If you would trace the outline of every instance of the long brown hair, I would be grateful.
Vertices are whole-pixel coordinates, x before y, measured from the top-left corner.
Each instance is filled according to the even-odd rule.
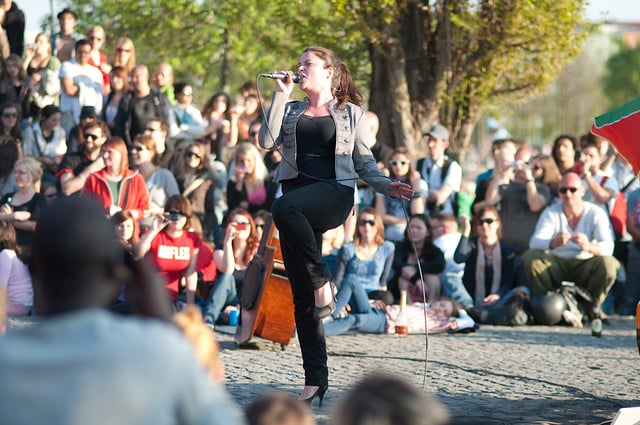
[[[304,53],[308,52],[312,53],[325,63],[326,68],[332,67],[334,70],[332,81],[332,93],[338,101],[338,108],[341,110],[348,101],[360,107],[364,102],[364,95],[362,91],[355,86],[348,67],[338,59],[335,53],[329,49],[317,46],[312,46],[305,49]]]
[[[236,208],[229,212],[225,219],[223,227],[226,228],[233,217],[237,215],[240,215],[244,217],[248,220],[250,228],[250,233],[247,239],[247,244],[242,260],[247,265],[251,260],[256,252],[260,241],[259,240],[257,234],[255,223],[251,215],[246,209],[242,208]]]

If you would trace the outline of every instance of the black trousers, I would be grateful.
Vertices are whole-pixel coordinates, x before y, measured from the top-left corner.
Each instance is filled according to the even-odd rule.
[[[321,259],[322,234],[326,231],[342,224],[352,209],[354,197],[353,189],[335,182],[315,182],[311,184],[290,189],[284,189],[284,194],[273,203],[272,210],[273,219],[278,229],[284,263],[292,289],[294,305],[296,327],[302,355],[305,374],[305,385],[316,386],[328,386],[328,372],[325,335],[322,322],[313,318],[313,311],[315,304],[313,291],[322,287],[332,276],[327,266]]]

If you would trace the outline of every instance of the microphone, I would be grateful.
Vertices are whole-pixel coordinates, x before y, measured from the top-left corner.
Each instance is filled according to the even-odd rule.
[[[276,72],[274,73],[264,73],[260,74],[260,77],[275,79],[285,80],[288,78],[288,74],[280,72]],[[292,78],[292,82],[297,84],[298,83],[302,80],[302,76],[301,75],[297,73],[293,73]]]

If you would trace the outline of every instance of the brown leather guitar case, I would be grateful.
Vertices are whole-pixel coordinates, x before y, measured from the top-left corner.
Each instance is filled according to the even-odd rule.
[[[241,306],[241,324],[236,328],[235,340],[238,345],[248,343],[254,336],[279,343],[284,347],[290,342],[295,326],[292,291],[284,269],[277,232],[270,216],[265,218],[263,235],[257,252],[248,267],[243,284],[240,302]]]

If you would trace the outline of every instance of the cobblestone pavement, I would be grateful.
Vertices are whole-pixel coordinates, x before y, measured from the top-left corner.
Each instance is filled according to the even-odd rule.
[[[411,335],[407,337],[392,335],[347,335],[328,338],[330,385],[323,407],[319,409],[314,402],[314,411],[319,424],[327,424],[336,401],[352,385],[369,372],[382,370],[404,376],[427,393],[434,395],[447,406],[453,416],[460,418],[493,420],[504,424],[609,424],[620,407],[640,405],[638,367],[640,360],[635,339],[635,321],[631,318],[614,317],[605,327],[602,338],[593,338],[588,328],[530,326],[517,328],[486,326],[471,334]],[[241,406],[258,396],[275,390],[298,394],[304,384],[299,347],[294,338],[283,352],[279,344],[257,339],[254,349],[240,349],[234,344],[232,336],[218,333],[227,375],[227,389]]]

